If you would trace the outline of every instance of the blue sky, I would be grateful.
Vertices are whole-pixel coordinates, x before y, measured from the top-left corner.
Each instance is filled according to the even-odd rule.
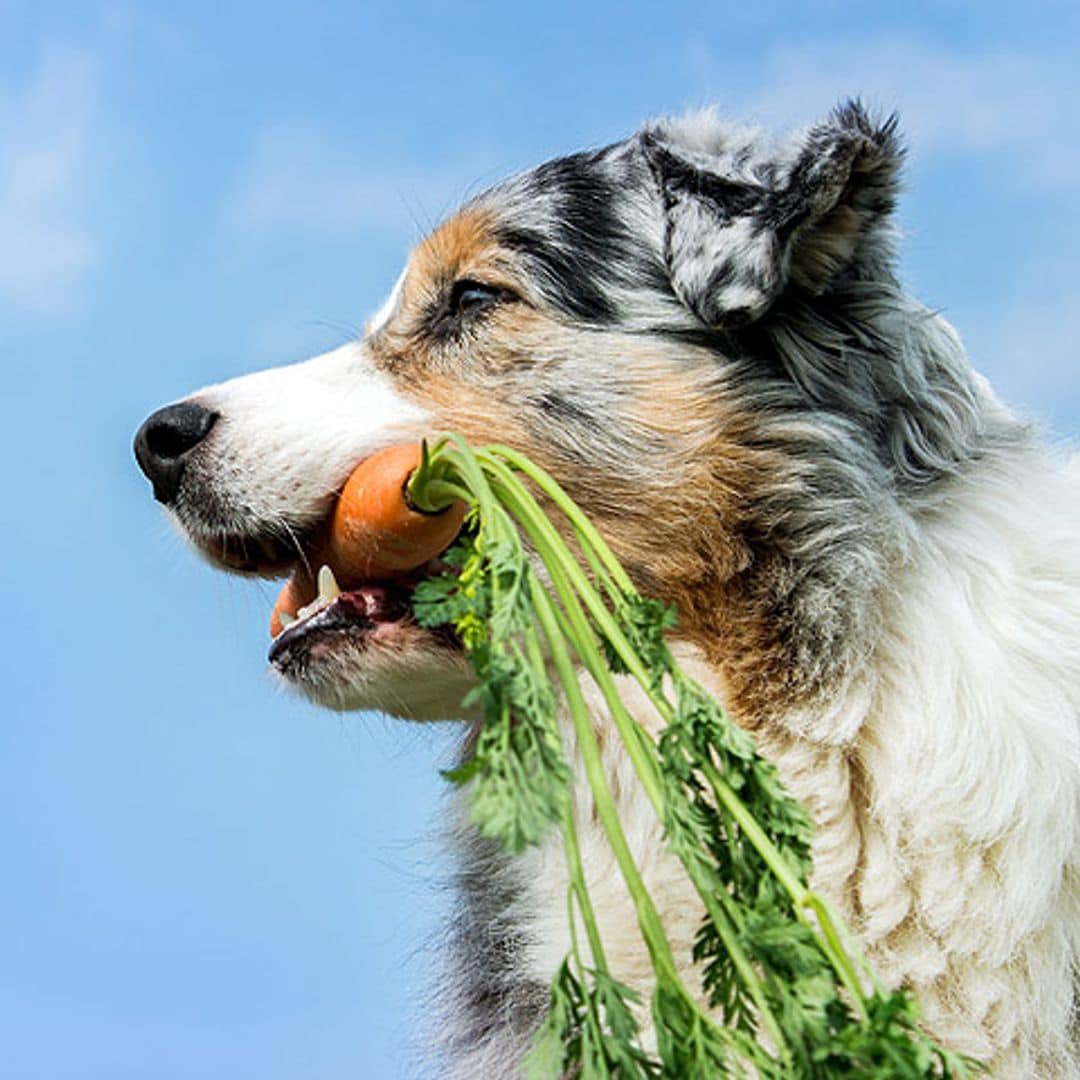
[[[265,671],[266,619],[274,589],[212,575],[166,527],[130,457],[130,435],[150,409],[209,381],[316,353],[344,342],[383,298],[417,232],[485,182],[550,155],[623,136],[648,115],[716,102],[729,113],[779,126],[810,122],[846,93],[901,112],[911,148],[902,221],[904,276],[919,295],[945,312],[1004,396],[1069,439],[1080,433],[1080,311],[1074,299],[1080,242],[1080,11],[1074,3],[748,4],[480,4],[244,3],[40,4],[0,0],[0,359],[5,373],[0,650],[8,690],[0,740],[0,1075],[11,1080],[426,1077],[406,1049],[430,958],[422,944],[447,905],[436,836],[452,733],[317,711],[279,691]]]

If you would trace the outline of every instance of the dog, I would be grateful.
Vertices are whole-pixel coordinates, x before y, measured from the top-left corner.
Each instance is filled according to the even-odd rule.
[[[1076,972],[1080,926],[1080,469],[1001,403],[969,363],[955,331],[903,289],[896,275],[894,213],[903,155],[897,124],[849,101],[811,128],[777,139],[704,112],[650,122],[627,140],[544,163],[474,197],[422,241],[362,339],[311,360],[214,385],[152,414],[135,438],[138,461],[182,531],[215,566],[314,587],[302,568],[347,475],[364,458],[393,443],[455,429],[475,443],[510,443],[552,473],[595,522],[642,591],[676,607],[675,652],[754,737],[816,822],[813,883],[841,912],[885,984],[912,988],[928,1030],[948,1047],[986,1062],[993,1077],[1078,1077]],[[548,983],[567,950],[566,879],[558,837],[514,859],[478,837],[461,810],[452,829],[460,899],[447,932],[437,1002],[441,1075],[457,1078],[516,1076],[546,1005]],[[471,672],[459,648],[410,618],[408,582],[341,581],[347,600],[317,601],[271,643],[272,668],[302,694],[333,709],[378,709],[405,719],[478,721],[461,706]],[[603,749],[632,848],[692,986],[700,984],[689,957],[701,910],[614,738]],[[612,972],[648,999],[651,967],[578,768],[578,834]],[[594,700],[600,734],[609,718]]]

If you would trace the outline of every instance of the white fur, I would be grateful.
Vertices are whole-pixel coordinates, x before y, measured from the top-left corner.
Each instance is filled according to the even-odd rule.
[[[424,431],[425,410],[402,396],[371,362],[362,343],[353,343],[301,363],[266,370],[203,389],[191,398],[218,413],[205,460],[197,456],[186,467],[194,474],[206,469],[206,484],[224,495],[248,530],[257,522],[277,522],[286,511],[298,525],[315,521],[325,514],[328,501],[360,459],[388,445]]]
[[[389,322],[399,303],[407,273],[407,267],[402,271],[385,301],[367,323],[366,332],[369,336],[375,334]]]

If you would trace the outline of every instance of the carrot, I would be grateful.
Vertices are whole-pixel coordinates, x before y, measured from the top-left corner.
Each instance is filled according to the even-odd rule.
[[[416,569],[441,553],[455,538],[460,530],[466,509],[465,504],[458,502],[437,513],[424,513],[415,509],[406,498],[405,485],[421,460],[421,443],[395,445],[366,459],[352,472],[340,496],[333,515],[328,550],[330,566],[346,579],[355,578],[365,581],[385,579]]]
[[[450,545],[460,530],[467,507],[460,501],[435,514],[415,510],[405,496],[405,486],[421,460],[421,443],[394,445],[363,460],[348,478],[333,512],[325,550],[313,552],[312,566],[328,563],[343,586],[391,578],[419,568]],[[293,616],[316,592],[308,572],[298,569],[279,594],[271,619],[271,632],[275,637],[282,629],[281,612]]]
[[[270,622],[270,633],[275,639],[283,630],[282,614],[295,619],[300,608],[312,599],[317,589],[306,569],[298,567],[285,585],[280,591],[275,603]]]

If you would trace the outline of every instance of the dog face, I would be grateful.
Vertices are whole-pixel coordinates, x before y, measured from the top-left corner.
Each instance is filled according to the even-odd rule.
[[[880,310],[896,308],[887,231],[899,157],[891,122],[878,126],[851,104],[817,127],[780,145],[706,115],[652,124],[627,141],[547,163],[482,193],[420,244],[363,340],[301,364],[255,374],[208,388],[150,418],[137,437],[136,454],[181,528],[207,558],[229,571],[310,580],[300,569],[344,481],[359,461],[387,445],[455,429],[475,443],[507,442],[553,473],[596,522],[643,590],[678,605],[682,632],[703,646],[749,715],[768,708],[776,693],[811,693],[842,660],[836,641],[855,634],[850,596],[875,587],[868,539],[878,534],[899,483],[917,484],[961,451],[921,423],[916,432],[901,399],[910,361],[873,340]],[[451,641],[418,628],[408,614],[408,582],[341,582],[353,601],[333,604],[280,634],[270,652],[275,669],[307,695],[330,706],[376,708],[419,719],[456,714],[469,674]],[[934,406],[956,444],[962,394]]]

